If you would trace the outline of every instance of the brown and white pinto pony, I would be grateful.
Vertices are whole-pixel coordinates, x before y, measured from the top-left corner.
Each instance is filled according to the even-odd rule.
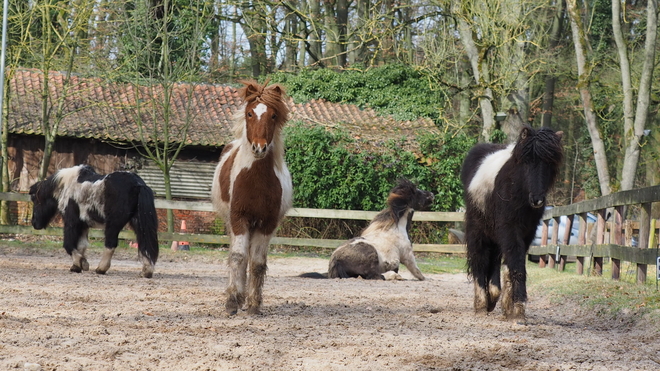
[[[234,130],[235,140],[225,146],[214,175],[211,196],[214,207],[222,218],[230,235],[229,274],[225,308],[228,314],[233,315],[247,302],[247,313],[259,315],[262,302],[262,289],[267,268],[267,253],[270,241],[277,227],[292,204],[292,183],[290,174],[284,159],[284,149],[281,131],[288,118],[289,110],[285,100],[285,91],[277,84],[268,86],[252,81],[246,81],[238,94],[246,102],[236,119]]]
[[[352,278],[361,277],[365,279],[401,279],[398,273],[400,263],[405,265],[413,276],[420,281],[425,279],[417,265],[413,252],[413,247],[409,237],[409,231],[415,210],[425,210],[432,204],[434,197],[433,193],[420,189],[409,180],[401,179],[396,186],[391,189],[387,199],[388,207],[377,214],[366,229],[357,237],[353,238],[337,248],[331,256],[327,275],[315,272],[301,274],[300,277],[309,278]]]

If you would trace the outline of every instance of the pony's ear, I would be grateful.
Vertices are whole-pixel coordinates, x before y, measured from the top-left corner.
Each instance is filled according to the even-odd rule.
[[[274,85],[268,88],[271,89],[272,89],[274,93],[275,93],[279,96],[282,96],[284,92],[280,85]]]
[[[250,83],[245,86],[245,96],[247,97],[256,94],[258,94],[259,90],[255,83]]]
[[[559,131],[555,133],[559,139],[560,141],[563,137],[563,131]]]
[[[256,81],[252,80],[240,81],[245,85],[237,91],[239,95],[243,100],[248,101],[259,95],[260,95],[261,91],[260,87]]]
[[[520,139],[523,140],[527,138],[527,137],[530,133],[530,129],[527,127],[523,127],[523,128],[520,133]]]

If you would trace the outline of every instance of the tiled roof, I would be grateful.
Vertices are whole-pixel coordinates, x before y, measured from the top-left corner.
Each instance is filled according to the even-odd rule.
[[[139,141],[138,120],[142,120],[145,130],[154,130],[153,116],[159,117],[155,125],[162,125],[164,111],[158,103],[151,105],[152,97],[162,94],[162,86],[151,88],[125,83],[108,83],[100,79],[71,76],[63,106],[64,117],[58,129],[58,136],[99,139],[105,141],[126,142]],[[235,88],[227,85],[199,84],[174,84],[170,109],[170,141],[181,142],[187,117],[191,118],[188,132],[187,145],[220,146],[234,139],[231,131],[233,116],[242,103]],[[438,131],[430,120],[398,122],[389,116],[380,116],[371,109],[361,109],[354,105],[333,103],[317,100],[298,105],[289,100],[292,120],[321,125],[329,129],[342,128],[356,139],[356,145],[378,146],[390,139],[406,138],[406,146],[416,147],[414,136],[423,131]],[[39,70],[22,69],[17,71],[10,82],[11,96],[9,108],[9,133],[42,135],[40,90],[43,84],[43,75]],[[65,76],[58,72],[50,72],[48,85],[51,92],[51,122],[53,122],[59,97],[64,89]],[[157,126],[156,131],[162,134],[163,130]],[[137,108],[139,101],[141,109]]]

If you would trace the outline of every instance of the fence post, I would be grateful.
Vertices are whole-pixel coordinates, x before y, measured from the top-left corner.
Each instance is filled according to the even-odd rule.
[[[563,238],[563,245],[568,245],[570,242],[570,238],[572,229],[572,225],[574,217],[574,215],[569,215],[568,214],[565,228],[565,232]],[[567,257],[566,255],[560,255],[559,268],[558,266],[559,271],[564,271]]]
[[[582,246],[586,245],[587,223],[587,213],[580,213],[579,216],[578,245]],[[584,256],[577,256],[576,259],[577,260],[576,265],[576,273],[580,275],[584,274]]]
[[[551,240],[551,244],[556,248],[558,244],[558,238],[560,221],[560,217],[554,217],[554,225]],[[548,266],[550,269],[554,269],[556,263],[555,254],[550,254],[548,255],[549,259]]]
[[[542,233],[540,245],[542,247],[546,247],[547,245],[548,231],[549,224],[549,220],[542,220],[543,225],[542,228]],[[539,267],[543,269],[546,265],[547,258],[548,254],[542,254],[539,258]]]
[[[641,205],[639,234],[638,243],[638,248],[643,249],[648,248],[650,241],[651,243],[650,234],[650,223],[651,209],[652,203],[645,203]],[[637,263],[637,282],[642,284],[646,282],[647,269],[647,265]]]
[[[611,230],[611,243],[618,245],[623,245],[624,243],[623,235],[622,231],[623,225],[623,206],[618,206],[614,208],[614,212],[612,224],[613,226]],[[612,280],[620,280],[620,260],[618,259],[612,258]]]
[[[597,213],[597,226],[595,244],[597,245],[601,245],[604,243],[605,227],[605,223],[606,209],[600,209]],[[593,260],[594,273],[598,276],[602,276],[603,261],[603,257],[594,257]]]

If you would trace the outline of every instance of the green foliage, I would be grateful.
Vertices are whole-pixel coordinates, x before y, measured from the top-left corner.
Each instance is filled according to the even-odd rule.
[[[399,178],[407,178],[418,184],[422,188],[433,192],[437,195],[432,209],[438,211],[455,211],[462,203],[462,189],[459,176],[463,156],[474,142],[462,136],[454,138],[442,138],[430,134],[420,138],[422,157],[401,149],[392,141],[384,151],[378,153],[365,151],[355,153],[348,150],[347,144],[354,141],[342,132],[328,132],[322,127],[307,127],[300,124],[292,124],[286,128],[286,159],[293,178],[294,190],[294,203],[297,207],[368,210],[377,211],[384,207],[387,194]]]
[[[370,107],[381,113],[393,115],[397,120],[414,120],[420,117],[428,117],[437,123],[440,119],[440,109],[445,103],[445,94],[441,91],[433,88],[426,77],[414,67],[400,64],[392,64],[362,72],[353,70],[349,71],[337,72],[328,69],[304,70],[295,74],[280,72],[271,76],[272,81],[284,84],[287,88],[287,92],[298,102],[308,101],[314,99],[323,99],[333,102],[349,103],[364,107]]]
[[[507,138],[507,137],[506,133],[502,130],[498,128],[493,130],[490,136],[490,142],[495,143],[504,143]]]
[[[443,137],[437,135],[427,134],[418,138],[422,155],[430,171],[430,176],[429,183],[433,188],[429,189],[437,196],[434,203],[434,210],[441,211],[454,211],[463,204],[463,191],[462,184],[460,180],[460,172],[464,158],[467,153],[477,142],[476,138],[461,134],[454,136],[448,134]]]

